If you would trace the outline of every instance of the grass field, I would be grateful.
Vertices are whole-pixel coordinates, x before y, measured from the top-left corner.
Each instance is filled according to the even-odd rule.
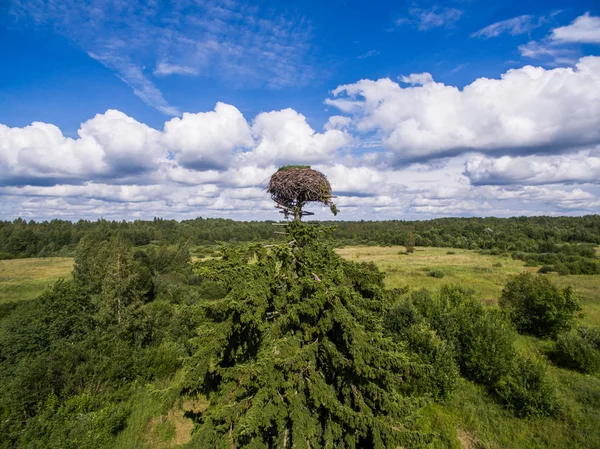
[[[495,303],[499,299],[503,287],[510,277],[524,271],[537,272],[538,267],[525,267],[524,262],[505,256],[482,255],[477,252],[461,249],[418,247],[413,254],[406,254],[404,247],[389,247],[357,246],[338,249],[338,253],[347,259],[359,262],[374,262],[386,275],[386,285],[390,288],[408,286],[412,289],[426,288],[436,289],[445,284],[456,283],[473,289],[480,298],[488,303]],[[547,275],[560,287],[572,285],[584,308],[584,323],[592,325],[600,325],[600,276],[561,276],[551,273]],[[431,270],[440,271],[445,275],[441,278],[435,278],[428,275]]]
[[[37,258],[5,260],[0,261],[0,304],[11,301],[26,300],[34,298],[38,296],[60,278],[70,278],[73,267],[73,258],[56,258]]]

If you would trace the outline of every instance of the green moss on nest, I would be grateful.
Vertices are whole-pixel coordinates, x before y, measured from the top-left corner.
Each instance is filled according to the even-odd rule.
[[[292,169],[309,169],[312,167],[308,165],[285,165],[287,166],[283,166],[278,169],[278,172],[281,171]]]

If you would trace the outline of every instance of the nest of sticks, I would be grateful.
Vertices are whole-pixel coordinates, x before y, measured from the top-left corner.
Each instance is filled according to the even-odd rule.
[[[330,183],[323,173],[312,169],[308,166],[287,166],[281,168],[271,176],[267,191],[273,200],[280,206],[290,211],[297,209],[301,209],[306,203],[313,202],[318,202],[328,206],[335,215],[338,211],[332,201],[333,196]]]

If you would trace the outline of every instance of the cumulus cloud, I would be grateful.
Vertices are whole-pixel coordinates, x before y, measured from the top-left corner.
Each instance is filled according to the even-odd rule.
[[[237,107],[218,102],[213,111],[183,114],[182,118],[174,118],[166,122],[162,131],[156,130],[116,110],[109,110],[81,124],[76,139],[65,137],[59,128],[51,124],[37,122],[22,128],[11,128],[0,124],[0,171],[3,185],[52,184],[82,184],[89,181],[108,180],[126,184],[147,183],[162,180],[191,185],[211,183],[242,187],[260,184],[276,166],[289,163],[307,164],[332,160],[339,149],[351,142],[351,137],[345,130],[327,129],[321,134],[312,129],[304,116],[291,109],[261,113],[249,124]],[[336,122],[342,126],[345,121],[341,119]]]
[[[474,185],[523,185],[572,184],[582,184],[587,183],[600,184],[600,153],[588,151],[584,151],[573,154],[556,156],[537,156],[515,157],[505,156],[498,158],[492,158],[481,155],[471,156],[465,163],[465,174]]]
[[[230,164],[235,149],[252,146],[253,141],[250,127],[239,110],[233,106],[218,102],[213,111],[197,113],[184,113],[181,118],[174,118],[164,124],[163,142],[174,155],[176,160],[184,167],[202,170],[213,168],[227,168]]]
[[[167,121],[161,129],[155,129],[113,109],[83,122],[73,138],[52,124],[36,122],[23,128],[0,125],[0,215],[9,217],[78,219],[104,217],[109,219],[165,217],[183,219],[201,215],[246,219],[280,219],[264,188],[271,174],[282,164],[309,164],[328,175],[341,210],[340,219],[414,219],[461,215],[581,214],[597,212],[600,202],[600,139],[597,125],[600,114],[599,58],[587,57],[574,68],[548,70],[529,66],[508,72],[499,79],[479,79],[462,89],[438,83],[427,73],[407,75],[398,82],[387,79],[375,81],[364,80],[336,89],[330,102],[346,114],[331,116],[320,133],[314,130],[303,115],[291,109],[264,112],[254,117],[246,117],[233,105],[218,103],[213,110],[187,114]],[[327,210],[312,206],[316,219],[331,219]]]
[[[551,39],[554,41],[564,43],[587,43],[600,44],[600,16],[592,16],[588,13],[587,13],[575,19],[570,25],[557,28],[552,30]]]
[[[526,33],[539,26],[539,23],[534,23],[532,15],[523,15],[513,18],[497,22],[487,26],[470,35],[473,38],[489,38],[496,37],[502,34],[507,33],[513,36]]]
[[[332,130],[337,129],[342,130],[346,129],[350,126],[351,122],[351,118],[347,116],[342,116],[336,115],[330,117],[324,127],[325,130]]]
[[[66,138],[59,128],[51,124],[36,122],[22,128],[11,128],[0,124],[0,159],[3,163],[0,169],[5,184],[13,182],[22,183],[49,183],[61,181],[79,182],[88,178],[101,178],[106,177],[119,178],[124,176],[140,174],[153,169],[158,160],[165,156],[160,143],[160,133],[117,110],[109,110],[83,123],[78,131],[79,139]]]
[[[516,153],[523,154],[550,153],[592,144],[600,143],[600,129],[597,125],[600,114],[600,56],[580,58],[575,68],[558,68],[550,70],[531,66],[510,70],[497,79],[480,78],[461,89],[435,82],[429,74],[410,75],[401,79],[411,84],[406,88],[387,78],[378,80],[363,80],[336,88],[326,103],[352,115],[358,131],[379,133],[384,147],[392,153],[398,163],[428,160],[456,155],[470,151],[479,151],[497,155]]]
[[[250,152],[245,154],[241,157],[245,162],[252,163],[262,166],[271,165],[310,163],[324,162],[331,160],[337,150],[351,142],[350,136],[343,131],[335,129],[327,130],[323,133],[316,133],[308,124],[305,117],[292,109],[283,109],[285,110],[262,113],[255,118],[251,129],[258,140],[258,145]]]

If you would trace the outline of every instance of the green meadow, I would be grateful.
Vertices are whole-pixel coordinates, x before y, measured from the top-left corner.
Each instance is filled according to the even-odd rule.
[[[4,260],[0,260],[0,304],[15,301],[32,299],[40,295],[60,278],[70,278],[74,263],[72,258],[51,257],[53,258],[33,258]]]

